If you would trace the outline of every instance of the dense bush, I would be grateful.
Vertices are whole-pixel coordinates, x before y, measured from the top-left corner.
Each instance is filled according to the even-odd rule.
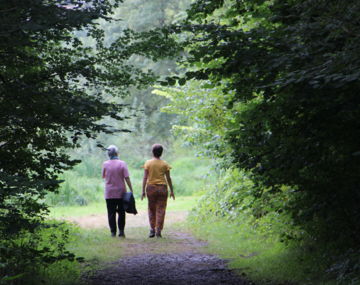
[[[344,250],[338,247],[338,240],[335,239],[326,243],[319,243],[301,227],[295,224],[290,214],[282,210],[291,199],[292,192],[290,188],[283,187],[281,195],[273,195],[264,191],[263,195],[259,197],[254,182],[250,179],[250,175],[236,168],[232,168],[222,172],[215,183],[208,187],[206,192],[192,211],[188,220],[193,230],[199,237],[209,241],[213,251],[231,260],[230,265],[236,268],[241,268],[241,272],[260,284],[282,284],[286,281],[298,284],[335,284],[345,284],[356,284],[360,281],[357,269],[358,263],[358,253],[352,249]]]
[[[31,232],[24,231],[15,239],[9,239],[3,240],[0,249],[0,284],[27,284],[31,285],[40,284],[72,284],[77,281],[79,274],[79,268],[78,263],[82,258],[75,258],[75,255],[67,250],[67,243],[71,240],[74,233],[72,226],[62,222],[56,221],[47,221],[35,229]]]

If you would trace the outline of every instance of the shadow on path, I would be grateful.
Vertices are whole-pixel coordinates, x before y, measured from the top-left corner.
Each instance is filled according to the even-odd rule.
[[[234,274],[231,270],[227,269],[225,261],[211,255],[197,253],[185,252],[183,253],[161,254],[143,254],[121,259],[113,263],[107,268],[99,271],[88,279],[88,284],[145,284],[154,285],[162,284],[166,285],[175,284],[179,285],[192,284],[202,285],[229,284],[239,284],[250,284],[240,277]]]

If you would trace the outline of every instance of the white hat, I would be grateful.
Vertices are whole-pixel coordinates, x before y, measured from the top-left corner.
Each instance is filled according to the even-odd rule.
[[[109,145],[111,146],[107,146],[109,147],[105,149],[109,152],[108,153],[109,157],[112,157],[117,155],[118,153],[118,148],[114,145]]]

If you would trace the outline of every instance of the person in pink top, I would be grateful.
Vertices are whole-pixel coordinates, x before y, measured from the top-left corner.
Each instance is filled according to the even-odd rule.
[[[107,206],[108,217],[108,221],[112,237],[116,236],[117,229],[116,224],[116,212],[118,212],[118,221],[119,237],[125,237],[124,229],[125,227],[125,213],[122,196],[126,192],[126,188],[125,181],[128,186],[131,192],[133,192],[132,185],[130,180],[129,173],[126,163],[118,158],[118,149],[115,145],[111,145],[107,148],[109,159],[103,163],[102,176],[105,180],[105,192],[104,194]]]

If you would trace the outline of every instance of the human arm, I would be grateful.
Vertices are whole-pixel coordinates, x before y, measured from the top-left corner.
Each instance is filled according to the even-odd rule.
[[[170,171],[169,170],[165,172],[167,182],[170,188],[170,197],[174,198],[172,199],[175,200],[175,196],[174,194],[172,182],[170,174]]]
[[[131,182],[130,177],[125,177],[125,180],[131,192],[133,192],[133,190]]]
[[[142,186],[142,191],[141,200],[143,200],[145,196],[146,192],[146,185],[148,177],[148,171],[146,168],[144,171],[144,174]]]
[[[105,169],[103,166],[102,173],[102,178],[105,179],[105,174],[106,176]]]

